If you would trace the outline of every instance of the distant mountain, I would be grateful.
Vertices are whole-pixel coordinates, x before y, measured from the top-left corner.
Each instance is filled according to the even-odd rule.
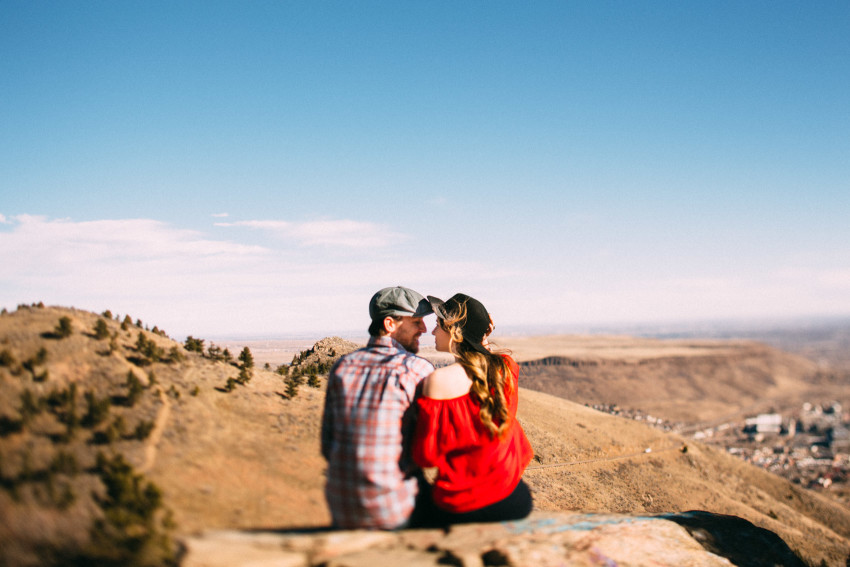
[[[213,528],[242,529],[328,526],[329,518],[323,495],[325,464],[319,453],[319,430],[325,378],[319,378],[317,389],[304,383],[294,388],[284,375],[258,368],[246,368],[240,352],[220,353],[198,339],[177,342],[126,317],[105,316],[72,309],[35,306],[0,315],[0,564],[16,566],[95,562],[110,565],[156,565],[179,561],[179,542],[191,534]],[[539,510],[660,514],[698,510],[738,516],[778,535],[808,564],[843,566],[850,552],[850,510],[718,451],[560,398],[522,388],[519,417],[535,450],[536,458],[525,475]],[[630,374],[628,380],[650,385],[657,377],[651,372]],[[724,366],[732,370],[749,359],[732,359]]]

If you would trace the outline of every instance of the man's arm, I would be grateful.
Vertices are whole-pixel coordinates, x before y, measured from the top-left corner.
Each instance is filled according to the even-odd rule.
[[[409,405],[403,413],[401,426],[403,443],[402,457],[400,463],[402,470],[409,474],[418,469],[412,458],[412,442],[416,426],[416,420],[418,409],[416,401],[422,394],[422,389],[424,378],[434,371],[433,365],[425,359],[418,359],[408,370],[406,376],[407,380],[403,380],[403,387],[408,396]]]

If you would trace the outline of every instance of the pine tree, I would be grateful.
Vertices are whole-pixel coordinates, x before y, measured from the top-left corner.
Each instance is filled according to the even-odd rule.
[[[239,368],[240,370],[239,374],[236,380],[239,384],[245,385],[251,380],[252,376],[251,370],[243,366]]]
[[[15,364],[16,360],[13,354],[9,350],[5,349],[0,352],[0,366],[10,367]]]
[[[109,413],[110,407],[110,400],[108,397],[98,400],[94,391],[86,391],[84,395],[87,406],[86,412],[82,419],[82,425],[86,427],[94,427],[105,421]]]
[[[297,396],[300,385],[303,383],[303,378],[299,375],[292,375],[286,379],[286,386],[285,390],[286,394],[289,399],[293,399]]]
[[[146,337],[143,331],[139,331],[138,338],[136,344],[137,351],[149,362],[157,362],[162,358],[163,354],[161,347],[158,346],[155,341]]]
[[[104,319],[100,318],[95,325],[94,330],[95,335],[96,339],[101,340],[105,339],[109,336],[109,332],[108,327]]]
[[[113,353],[117,350],[119,345],[117,341],[118,333],[119,332],[115,331],[110,338],[109,345],[109,351],[108,349],[109,355]]]
[[[41,347],[37,352],[32,361],[33,365],[37,366],[42,365],[46,362],[48,353],[45,347]]]
[[[169,352],[168,356],[167,361],[172,363],[181,361],[185,359],[184,355],[176,346],[172,346]]]
[[[196,352],[200,354],[204,354],[204,339],[197,339],[191,336],[188,336],[185,341],[184,346],[185,350],[192,352]]]
[[[106,443],[111,443],[124,437],[126,428],[123,416],[118,415],[106,429],[103,433],[103,437]]]
[[[69,387],[67,407],[62,419],[66,425],[66,434],[68,439],[73,439],[74,436],[77,429],[80,424],[80,419],[77,413],[76,396],[77,386],[76,382],[72,382]]]
[[[83,556],[75,558],[74,564],[109,565],[171,565],[174,559],[171,541],[168,532],[170,528],[165,521],[158,521],[160,511],[163,507],[162,491],[134,470],[121,454],[109,458],[100,453],[97,458],[96,468],[105,490],[103,496],[96,496],[95,500],[102,513],[93,522],[90,535],[91,544]]]
[[[132,437],[137,440],[143,440],[147,438],[153,430],[154,426],[154,421],[145,420],[138,423],[133,433]]]
[[[44,408],[44,403],[43,398],[38,400],[31,390],[25,389],[20,395],[21,406],[19,412],[20,413],[22,422],[26,424],[30,419],[41,412]]]
[[[59,319],[59,322],[57,326],[54,330],[55,335],[59,338],[65,338],[71,335],[73,330],[72,327],[72,323],[70,317],[64,316]]]
[[[207,348],[206,357],[214,361],[219,361],[221,356],[222,349],[213,343]]]
[[[250,350],[246,345],[243,349],[238,357],[243,367],[248,368],[254,368],[254,360]]]
[[[48,466],[48,470],[52,473],[57,474],[63,474],[69,476],[75,476],[79,473],[80,468],[74,455],[61,450],[53,458]]]
[[[136,350],[141,354],[145,353],[147,348],[147,343],[148,341],[143,332],[139,331],[136,343]]]
[[[141,395],[144,389],[142,383],[136,375],[131,370],[128,372],[126,384],[128,389],[127,400],[127,404],[129,407],[133,407]]]

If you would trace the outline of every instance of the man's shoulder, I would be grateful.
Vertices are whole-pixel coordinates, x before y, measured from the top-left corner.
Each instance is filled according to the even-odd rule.
[[[337,359],[332,366],[331,373],[338,369],[355,364],[363,364],[363,362],[374,356],[370,351],[371,349],[367,346],[345,354]]]
[[[413,368],[425,370],[429,373],[434,371],[434,365],[428,360],[416,354],[412,353],[406,352],[406,356],[405,360],[406,364]]]
[[[371,344],[341,356],[335,363],[333,367],[341,367],[351,364],[359,364],[370,363],[374,365],[401,365],[415,367],[425,367],[433,370],[433,364],[426,359],[411,352],[396,344]]]
[[[370,351],[369,346],[364,346],[362,347],[342,355],[336,361],[355,359],[354,358],[362,357],[366,352]]]
[[[424,365],[434,368],[431,362],[415,353],[409,351],[402,345],[395,340],[389,337],[372,337],[369,342],[365,347],[354,353],[361,352],[361,356],[365,356],[374,355],[378,356],[383,360],[402,361],[406,364],[417,366]]]
[[[424,372],[429,373],[433,371],[434,367],[432,363],[428,360],[399,346],[391,351],[381,358],[381,363],[391,367],[403,368],[409,370],[417,372]]]

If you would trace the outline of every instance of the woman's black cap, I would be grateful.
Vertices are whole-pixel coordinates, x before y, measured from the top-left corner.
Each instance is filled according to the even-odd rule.
[[[481,302],[465,294],[457,293],[445,302],[433,296],[427,296],[428,301],[437,317],[442,320],[453,319],[460,313],[462,306],[466,306],[466,316],[464,320],[459,321],[464,341],[470,347],[484,354],[491,354],[484,346],[483,342],[490,327],[491,321],[489,314]]]

